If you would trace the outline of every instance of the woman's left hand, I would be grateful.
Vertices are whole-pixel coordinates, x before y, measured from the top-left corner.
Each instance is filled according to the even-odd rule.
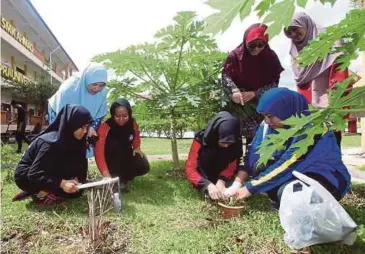
[[[236,199],[239,200],[247,198],[251,196],[252,194],[248,191],[249,190],[245,187],[238,189],[237,193],[234,195],[236,195]]]
[[[133,155],[134,157],[137,153],[138,154],[143,158],[147,157],[146,156],[140,149],[141,148],[137,148],[133,150]]]
[[[90,137],[93,136],[97,136],[97,132],[96,131],[93,127],[89,127],[88,134],[86,135]]]
[[[255,93],[253,91],[249,91],[247,92],[242,92],[242,95],[244,103],[246,103],[251,100],[255,97]]]

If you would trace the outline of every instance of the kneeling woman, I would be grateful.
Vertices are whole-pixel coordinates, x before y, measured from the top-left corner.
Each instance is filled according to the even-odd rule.
[[[132,116],[132,109],[129,103],[126,99],[119,99],[111,105],[110,112],[111,117],[106,121],[102,123],[98,132],[99,140],[96,144],[95,151],[95,159],[100,172],[105,177],[119,177],[122,189],[126,189],[128,181],[132,180],[137,176],[145,175],[149,170],[149,164],[145,155],[140,149],[140,136],[138,126],[135,120]]]
[[[304,96],[298,93],[285,88],[274,88],[262,96],[257,108],[258,112],[264,115],[267,129],[264,124],[258,130],[251,147],[245,159],[245,163],[246,179],[249,175],[255,177],[246,183],[245,187],[239,189],[236,195],[240,199],[248,197],[253,194],[258,193],[267,193],[272,201],[280,202],[281,194],[286,184],[295,179],[292,174],[294,170],[302,173],[316,180],[324,187],[339,201],[348,191],[350,184],[350,175],[341,158],[341,152],[336,142],[336,137],[332,131],[328,132],[322,136],[315,137],[315,143],[303,157],[299,158],[295,155],[295,143],[304,138],[292,138],[287,141],[283,150],[275,152],[272,159],[265,168],[256,167],[259,156],[256,152],[268,134],[275,133],[275,129],[282,128],[287,128],[281,121],[285,120],[295,115],[308,114],[308,103]]]
[[[35,200],[37,205],[50,205],[62,202],[67,198],[77,197],[81,194],[78,191],[77,185],[86,180],[87,172],[86,145],[85,136],[91,123],[93,120],[88,110],[81,106],[68,104],[61,110],[52,124],[33,141],[25,153],[18,165],[15,172],[15,181],[18,187],[23,190],[13,198],[14,201],[23,199],[28,196],[32,196]]]
[[[239,161],[242,155],[242,142],[241,142],[239,121],[228,112],[222,111],[217,114],[208,124],[207,128],[197,133],[191,146],[188,158],[185,165],[185,173],[190,183],[205,194],[207,191],[210,198],[215,200],[224,198],[222,192],[226,187],[226,183],[231,180],[238,171]]]

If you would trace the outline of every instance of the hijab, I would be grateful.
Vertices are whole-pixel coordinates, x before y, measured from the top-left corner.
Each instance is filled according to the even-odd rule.
[[[122,142],[125,142],[130,141],[131,134],[132,136],[134,132],[133,126],[132,109],[130,105],[129,101],[123,98],[120,98],[113,102],[110,108],[110,113],[111,117],[106,121],[110,128],[109,134],[114,138]],[[128,122],[122,126],[118,125],[114,120],[114,117],[116,113],[116,109],[120,106],[122,106],[126,108],[128,112],[129,118]]]
[[[81,106],[77,105],[67,104],[61,109],[56,118],[46,129],[37,136],[37,138],[41,139],[53,145],[51,146],[62,150],[69,151],[79,151],[85,153],[86,147],[85,139],[79,140],[74,137],[74,131],[75,131],[83,126],[92,122],[92,118],[88,110]]]
[[[204,132],[203,139],[203,145],[199,157],[199,161],[201,168],[205,169],[208,179],[213,180],[212,179],[216,180],[219,174],[228,164],[236,159],[239,159],[242,154],[242,145],[240,141],[240,128],[238,119],[233,116],[228,112],[222,111],[217,114],[214,118],[210,120],[207,127]],[[226,148],[221,148],[218,144],[218,142],[229,142],[233,144]]]
[[[308,107],[308,103],[304,96],[298,93],[287,88],[273,88],[264,93],[260,99],[257,107],[257,111],[262,114],[270,114],[279,118],[282,120],[286,120],[292,116],[309,115]]]
[[[241,44],[234,50],[230,53],[224,65],[224,72],[227,73],[232,80],[239,88],[243,88],[247,90],[256,90],[274,81],[278,80],[279,76],[283,69],[275,52],[270,47],[268,44],[268,35],[265,33],[268,26],[261,24],[252,24],[245,32],[242,44]],[[247,48],[248,44],[256,39],[260,39],[266,43],[265,48],[256,56],[251,55]]]
[[[324,32],[325,28],[315,23],[313,19],[309,16],[303,12],[295,13],[290,26],[301,27],[305,28],[307,32],[304,39],[300,42],[296,42],[292,41],[290,52],[290,54],[295,60],[303,48],[309,44],[309,42],[316,38],[320,32]],[[292,67],[294,75],[296,82],[299,87],[304,86],[313,80],[329,68],[335,61],[339,54],[328,54],[322,61],[318,61],[311,65],[307,66],[303,68],[299,67],[296,61],[293,62]],[[290,37],[286,29],[284,29],[284,32],[287,37]]]
[[[94,119],[101,118],[105,116],[107,111],[106,100],[107,91],[105,87],[99,92],[93,95],[89,93],[88,88],[89,84],[100,83],[98,82],[107,83],[107,72],[105,68],[102,64],[96,63],[90,63],[84,70],[80,78],[76,77],[71,77],[62,83],[60,87],[56,93],[49,99],[49,106],[57,113],[67,104],[76,104],[81,105],[87,109],[91,114]]]

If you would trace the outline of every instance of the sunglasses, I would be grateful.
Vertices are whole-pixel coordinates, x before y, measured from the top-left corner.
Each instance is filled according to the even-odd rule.
[[[266,44],[263,42],[253,42],[255,43],[251,43],[246,46],[251,49],[257,48],[261,48],[265,47]]]

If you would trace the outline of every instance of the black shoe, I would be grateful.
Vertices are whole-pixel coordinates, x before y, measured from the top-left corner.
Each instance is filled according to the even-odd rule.
[[[20,150],[17,150],[14,152],[19,154],[23,152]]]

